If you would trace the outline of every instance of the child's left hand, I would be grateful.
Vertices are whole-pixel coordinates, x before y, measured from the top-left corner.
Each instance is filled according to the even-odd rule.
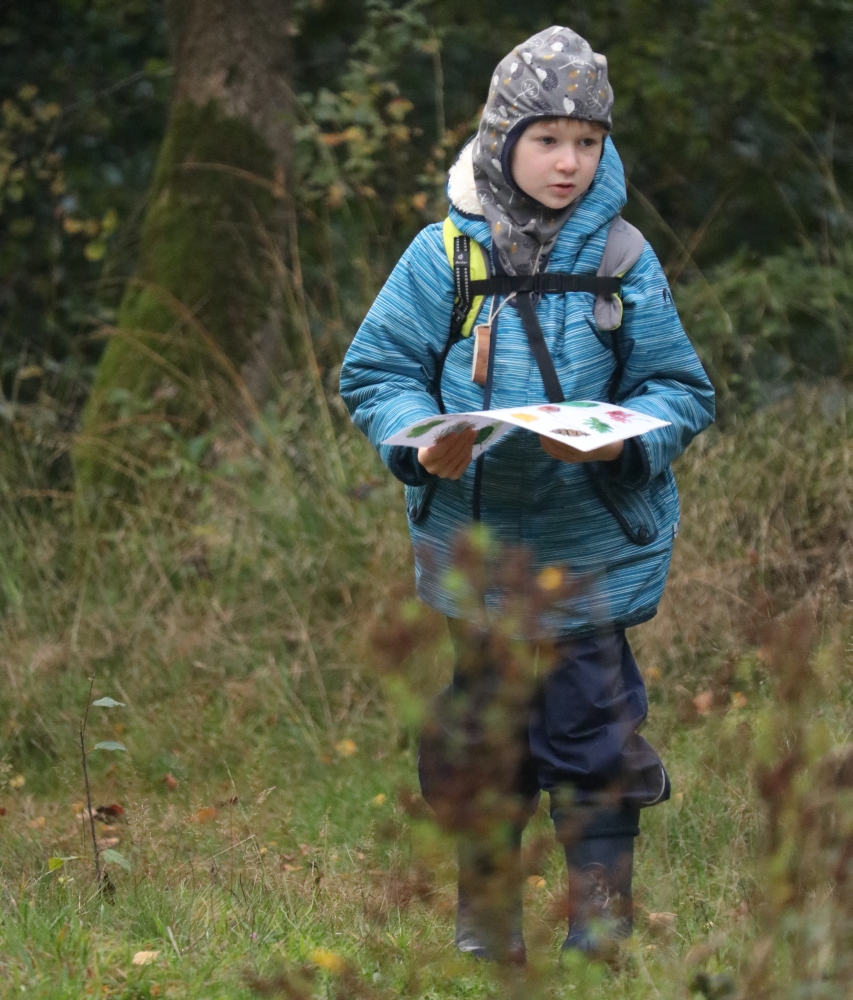
[[[542,447],[552,458],[571,463],[585,463],[599,461],[614,461],[620,457],[624,448],[624,441],[618,441],[589,452],[584,452],[540,434],[539,439]]]

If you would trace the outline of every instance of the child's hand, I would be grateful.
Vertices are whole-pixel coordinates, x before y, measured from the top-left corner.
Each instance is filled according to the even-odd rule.
[[[620,457],[624,448],[624,441],[618,441],[589,452],[584,452],[550,438],[540,435],[539,439],[542,447],[553,458],[571,463],[585,463],[597,461],[612,461]]]
[[[472,459],[472,450],[476,437],[476,430],[469,429],[462,432],[455,432],[447,434],[430,447],[419,448],[417,455],[419,463],[430,473],[440,477],[455,480],[461,478]]]

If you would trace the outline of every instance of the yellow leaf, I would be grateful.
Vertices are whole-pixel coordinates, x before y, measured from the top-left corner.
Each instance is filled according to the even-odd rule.
[[[547,883],[545,879],[538,875],[533,875],[528,877],[527,882],[532,888],[539,889],[545,888]]]
[[[347,141],[346,133],[340,132],[338,133],[323,133],[319,134],[318,139],[323,145],[330,146],[337,146]]]
[[[333,183],[328,189],[326,201],[329,208],[334,209],[338,208],[344,202],[346,195],[346,189],[339,183]]]
[[[518,419],[528,423],[536,422],[539,418],[531,414],[521,413],[515,413],[511,415],[517,419]]]
[[[649,922],[649,926],[654,929],[672,929],[675,925],[677,918],[676,913],[666,912],[649,912],[648,916]]]
[[[358,749],[356,743],[351,739],[346,739],[338,742],[335,746],[336,751],[342,756],[347,757],[356,753]]]
[[[46,819],[44,816],[40,816],[28,822],[28,826],[32,829],[42,829],[46,824]]]
[[[315,949],[309,955],[309,959],[318,966],[338,976],[346,970],[346,962],[338,954],[326,949]]]
[[[22,788],[26,784],[26,780],[24,776],[19,774],[9,780],[9,787],[13,789],[18,789]]]
[[[134,954],[132,961],[133,966],[143,966],[153,964],[159,956],[160,952],[156,949],[151,951],[140,951]]]
[[[382,805],[386,800],[386,795],[383,793],[379,793],[371,800],[373,805],[378,807]]]
[[[397,121],[402,121],[406,114],[413,109],[414,105],[407,99],[398,97],[394,99],[387,105],[386,109],[390,117]]]
[[[558,589],[561,585],[563,580],[563,575],[561,570],[556,567],[547,567],[539,573],[537,580],[539,586],[542,590],[551,591]]]

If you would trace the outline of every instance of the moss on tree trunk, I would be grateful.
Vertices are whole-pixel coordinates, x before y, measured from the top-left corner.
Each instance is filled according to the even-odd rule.
[[[176,71],[171,114],[152,185],[135,274],[125,290],[117,325],[100,362],[75,451],[78,486],[84,509],[104,498],[104,492],[129,496],[138,470],[145,468],[157,426],[165,421],[187,433],[196,433],[221,405],[235,399],[240,368],[252,354],[252,338],[268,323],[274,283],[269,251],[279,238],[281,168],[286,159],[288,141],[286,111],[287,22],[285,0],[171,0],[170,15]]]

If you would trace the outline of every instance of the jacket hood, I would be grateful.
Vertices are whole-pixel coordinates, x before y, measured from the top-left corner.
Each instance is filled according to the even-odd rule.
[[[573,260],[578,250],[588,238],[620,213],[627,201],[624,168],[612,139],[608,136],[605,140],[601,160],[590,188],[581,196],[572,215],[563,226],[557,238],[562,257],[565,250]],[[492,244],[491,229],[478,198],[473,164],[474,142],[473,137],[461,150],[449,171],[446,192],[450,206],[450,217],[459,230],[491,250]]]

